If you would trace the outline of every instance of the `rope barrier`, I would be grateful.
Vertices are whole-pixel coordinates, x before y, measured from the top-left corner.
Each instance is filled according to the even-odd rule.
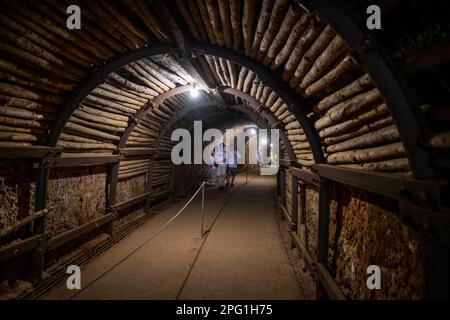
[[[204,214],[204,190],[205,186],[209,182],[203,182],[199,188],[184,206],[170,219],[161,227],[155,232],[145,241],[135,249],[119,261],[90,282],[81,289],[68,298],[72,299],[81,293],[81,292],[89,287],[121,264],[129,258],[147,244],[163,231],[166,228],[179,216],[183,213],[183,212],[195,198],[201,190],[203,190],[202,195],[202,217]],[[203,220],[202,223],[202,229],[201,231],[203,236]]]
[[[83,291],[102,278],[124,262],[129,258],[152,240],[158,235],[173,222],[176,218],[180,216],[183,212],[202,190],[201,217],[201,237],[203,238],[207,232],[204,232],[204,213],[205,191],[205,185],[215,185],[217,184],[204,181],[194,194],[184,206],[170,219],[161,227],[155,232],[145,241],[135,249],[128,254],[97,277],[75,293],[68,298],[73,299]],[[244,185],[248,183],[247,178]]]

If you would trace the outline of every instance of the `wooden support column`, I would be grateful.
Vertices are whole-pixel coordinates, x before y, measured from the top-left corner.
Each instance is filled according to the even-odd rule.
[[[319,193],[319,206],[318,229],[318,237],[317,241],[318,247],[317,258],[318,262],[326,264],[327,262],[328,251],[329,223],[329,212],[330,208],[329,195],[329,184],[327,180],[320,178]]]
[[[148,169],[145,186],[145,193],[147,193],[151,194],[152,190],[153,177],[155,162],[155,158],[151,156],[149,164]],[[147,200],[144,207],[144,211],[146,214],[150,214],[150,208],[152,199],[151,195]]]
[[[317,258],[318,266],[324,267],[327,265],[328,255],[328,248],[329,226],[329,212],[330,208],[329,197],[329,185],[327,179],[320,178],[319,183],[319,207],[317,245]],[[316,295],[317,299],[321,300],[328,299],[328,294],[327,296],[326,290],[321,283],[317,280]]]
[[[283,168],[280,173],[280,188],[281,186],[280,202],[284,205],[285,205],[286,199],[286,181],[285,172]]]
[[[108,192],[109,190],[107,204],[108,209],[109,209],[115,205],[117,200],[117,194],[118,180],[120,163],[114,163],[109,169],[109,171],[108,176],[109,174],[108,183],[109,185]]]
[[[110,166],[109,169],[107,183],[110,186],[108,187],[107,208],[106,213],[108,213],[113,210],[113,206],[116,204],[117,200],[117,196],[118,178],[119,174],[120,162],[117,162]],[[110,221],[107,225],[106,229],[109,234],[111,235],[113,234],[113,230],[114,222]]]
[[[39,168],[38,173],[36,185],[35,206],[34,210],[37,212],[46,209],[47,205],[47,193],[49,174],[49,168],[45,165],[45,161],[42,161]],[[32,254],[31,261],[31,276],[33,281],[38,282],[42,280],[42,272],[44,264],[44,254],[46,245],[46,241],[40,241],[36,246]],[[33,236],[42,235],[45,231],[45,216],[42,216],[34,221],[33,226]]]
[[[292,231],[297,232],[298,228],[298,200],[299,196],[298,191],[298,179],[295,175],[291,174],[291,225]]]
[[[298,201],[299,210],[298,225],[298,231],[300,242],[306,249],[307,247],[306,234],[306,189],[307,185],[303,183],[300,186]]]

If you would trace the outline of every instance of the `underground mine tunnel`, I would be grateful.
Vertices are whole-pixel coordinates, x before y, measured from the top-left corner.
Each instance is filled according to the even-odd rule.
[[[448,182],[450,163],[450,80],[449,9],[446,1],[392,0],[373,1],[289,0],[158,0],[98,1],[76,0],[0,1],[0,298],[4,299],[209,299],[449,299],[449,259],[450,231]],[[228,146],[232,132],[245,132],[243,154]],[[225,147],[214,138],[216,149],[203,153],[209,133],[222,134]],[[239,158],[238,164],[220,163],[219,159]],[[190,161],[199,156],[201,163]]]

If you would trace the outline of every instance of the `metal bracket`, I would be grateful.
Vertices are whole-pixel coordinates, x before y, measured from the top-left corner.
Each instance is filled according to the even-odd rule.
[[[119,156],[119,160],[121,161],[126,159],[126,153],[124,149],[118,148],[117,151],[117,155]]]
[[[137,125],[139,122],[138,117],[137,119],[135,115],[130,115],[129,118],[129,124],[133,123]]]

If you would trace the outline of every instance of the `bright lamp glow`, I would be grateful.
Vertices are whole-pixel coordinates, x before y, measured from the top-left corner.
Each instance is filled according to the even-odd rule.
[[[254,128],[250,128],[252,129],[249,129],[249,134],[251,135],[255,135],[256,134],[256,130]]]
[[[199,95],[199,90],[194,88],[190,91],[190,94],[192,98],[197,98]]]
[[[266,138],[261,138],[260,142],[262,145],[266,145],[268,141],[267,140]]]

